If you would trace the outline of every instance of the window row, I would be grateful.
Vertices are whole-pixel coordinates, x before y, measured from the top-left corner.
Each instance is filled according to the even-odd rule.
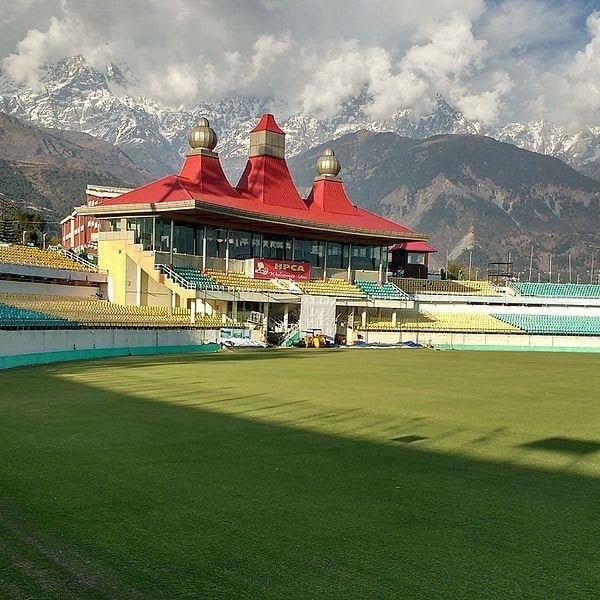
[[[351,256],[351,265],[353,269],[377,270],[381,262],[387,262],[387,251],[385,247],[321,241],[287,237],[268,233],[264,234],[175,223],[173,229],[173,252],[202,256],[205,249],[207,257],[224,258],[228,255],[230,259],[267,258],[310,262],[313,267],[322,267],[326,265],[328,269],[347,269]],[[162,219],[140,218],[126,219],[126,228],[135,233],[135,242],[143,244],[145,249],[166,252],[170,252],[171,222]],[[111,230],[119,230],[122,226],[123,221],[115,219],[111,223]]]

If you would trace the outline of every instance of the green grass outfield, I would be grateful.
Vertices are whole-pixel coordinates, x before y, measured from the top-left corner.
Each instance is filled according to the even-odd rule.
[[[600,356],[576,354],[386,350],[306,351],[244,351],[204,355],[123,358],[24,368],[0,373],[0,599],[34,599],[334,598],[518,598],[563,599],[600,598]]]

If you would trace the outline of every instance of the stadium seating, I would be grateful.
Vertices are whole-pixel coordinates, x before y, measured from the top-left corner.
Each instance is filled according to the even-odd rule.
[[[270,280],[254,279],[240,273],[228,272],[213,270],[207,270],[206,275],[223,288],[243,292],[282,292],[283,290]]]
[[[356,280],[353,284],[357,287],[365,294],[375,299],[394,300],[400,300],[405,299],[408,297],[406,293],[401,290],[391,282],[382,283],[382,284],[372,281],[362,281]]]
[[[517,294],[525,296],[550,297],[583,298],[600,298],[600,285],[594,284],[578,284],[566,283],[562,284],[554,283],[542,283],[520,282],[518,283],[513,283],[512,287]]]
[[[59,252],[24,246],[0,244],[0,263],[5,263],[55,269],[61,269],[88,272],[95,272],[96,269],[81,264],[63,255]]]
[[[408,278],[389,277],[389,280],[406,293],[411,294],[443,294],[466,295],[475,295],[494,296],[501,295],[499,291],[493,285],[486,281],[466,280],[439,280]]]
[[[523,333],[518,327],[483,313],[437,313],[421,311],[398,311],[398,317],[395,325],[390,321],[380,321],[374,320],[368,323],[366,327],[356,326],[360,329],[378,331],[415,331],[481,333]]]
[[[213,291],[222,291],[224,287],[205,274],[204,274],[198,269],[191,267],[179,266],[175,266],[171,269],[187,281],[196,286],[197,289]]]
[[[64,319],[55,317],[50,315],[21,308],[4,304],[0,304],[0,329],[45,328],[63,328],[76,326],[77,324]]]
[[[67,324],[91,327],[115,327],[160,328],[171,327],[219,328],[223,325],[221,316],[217,315],[211,316],[197,317],[194,324],[191,323],[190,310],[182,308],[175,308],[169,317],[167,307],[149,306],[133,306],[116,304],[105,301],[83,298],[49,296],[18,294],[0,294],[0,302],[4,305],[43,315],[49,319],[56,319],[55,326],[60,327]]]
[[[519,328],[524,331],[533,334],[574,335],[600,335],[600,317],[596,316],[554,315],[505,314],[495,314],[494,317],[506,323]]]
[[[326,280],[318,279],[312,280],[308,282],[298,282],[299,286],[305,294],[346,297],[364,297],[365,293],[357,287],[349,283],[343,279],[331,278]]]

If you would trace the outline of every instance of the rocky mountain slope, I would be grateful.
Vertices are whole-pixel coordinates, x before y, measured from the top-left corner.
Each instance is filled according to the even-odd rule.
[[[0,112],[0,192],[6,201],[12,200],[23,206],[43,211],[48,220],[58,220],[65,216],[75,205],[84,202],[86,184],[91,183],[122,186],[143,184],[153,178],[151,174],[136,164],[120,149],[87,134],[43,129],[22,122],[11,116]]]
[[[449,256],[466,262],[472,252],[473,264],[482,270],[491,260],[506,260],[509,252],[519,271],[528,268],[530,249],[534,245],[534,272],[547,270],[548,253],[553,253],[554,269],[565,269],[569,253],[582,278],[589,265],[593,247],[600,248],[600,183],[583,175],[555,158],[523,150],[488,137],[469,135],[440,135],[417,141],[395,134],[362,131],[343,136],[332,143],[343,168],[341,174],[349,194],[360,205],[428,233],[439,250],[436,260],[437,267]],[[321,145],[291,159],[290,165],[297,184],[307,190],[314,176],[314,165],[325,145]]]
[[[187,132],[199,116],[208,116],[220,137],[219,150],[227,171],[235,178],[243,164],[248,145],[248,133],[261,113],[268,109],[282,116],[284,111],[274,99],[232,96],[190,107],[172,107],[135,95],[135,81],[127,69],[108,64],[104,73],[94,69],[79,55],[46,67],[41,78],[41,88],[37,90],[27,89],[0,72],[0,110],[40,126],[84,132],[122,148],[136,161],[158,176],[179,168],[181,155],[185,149]],[[597,175],[599,169],[592,164],[600,159],[600,127],[569,133],[559,126],[546,122],[510,123],[495,129],[487,129],[481,123],[469,121],[440,97],[436,109],[430,114],[416,117],[406,110],[399,110],[387,120],[374,120],[366,113],[367,97],[352,98],[336,115],[324,118],[302,112],[278,119],[287,133],[287,156],[294,156],[328,140],[356,131],[392,132],[412,138],[424,138],[441,134],[484,134],[529,150],[555,156],[593,176]]]

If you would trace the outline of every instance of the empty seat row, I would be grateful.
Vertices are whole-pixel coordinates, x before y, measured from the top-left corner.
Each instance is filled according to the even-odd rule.
[[[408,295],[391,282],[382,283],[371,281],[364,281],[356,280],[353,284],[365,294],[375,299],[394,300],[400,300],[408,298]]]
[[[526,296],[549,297],[582,298],[600,298],[600,285],[594,284],[581,284],[565,283],[563,284],[555,283],[519,282],[512,284],[512,288],[520,295]]]
[[[218,283],[208,275],[203,273],[200,270],[193,267],[181,266],[175,266],[171,268],[180,276],[198,289],[212,291],[223,291],[224,287]]]
[[[343,279],[334,278],[330,278],[325,280],[319,279],[312,280],[308,282],[297,282],[302,291],[307,294],[346,297],[364,297],[365,294],[362,290]]]
[[[499,291],[493,285],[486,281],[470,280],[440,280],[409,278],[390,277],[389,280],[406,293],[411,294],[438,294],[461,295],[475,295],[494,296],[501,295]]]
[[[69,324],[77,324],[81,326],[127,327],[180,328],[184,327],[209,328],[217,328],[222,326],[222,319],[220,315],[206,316],[197,316],[192,325],[190,311],[185,308],[174,308],[170,316],[166,307],[152,306],[139,306],[121,305],[101,300],[68,298],[19,294],[1,294],[0,301],[4,305],[36,314],[41,314],[56,320],[54,326],[58,327]]]
[[[65,319],[53,316],[40,312],[17,307],[4,304],[0,304],[0,329],[47,328],[63,328],[77,326],[77,324]]]
[[[38,248],[25,246],[0,244],[0,263],[13,264],[46,268],[88,272],[93,272],[96,270],[81,264],[65,256],[59,252],[50,250],[43,250]]]
[[[531,334],[572,335],[600,335],[600,316],[558,315],[505,314],[495,314],[494,317]]]
[[[207,270],[206,274],[217,283],[227,289],[238,291],[261,292],[281,292],[282,290],[269,279],[254,279],[243,274],[229,271],[229,272],[213,270]]]
[[[483,313],[438,313],[422,311],[412,311],[398,311],[396,323],[386,320],[379,320],[375,319],[367,323],[366,327],[358,326],[359,329],[381,331],[419,331],[463,333],[523,333],[518,327]]]

